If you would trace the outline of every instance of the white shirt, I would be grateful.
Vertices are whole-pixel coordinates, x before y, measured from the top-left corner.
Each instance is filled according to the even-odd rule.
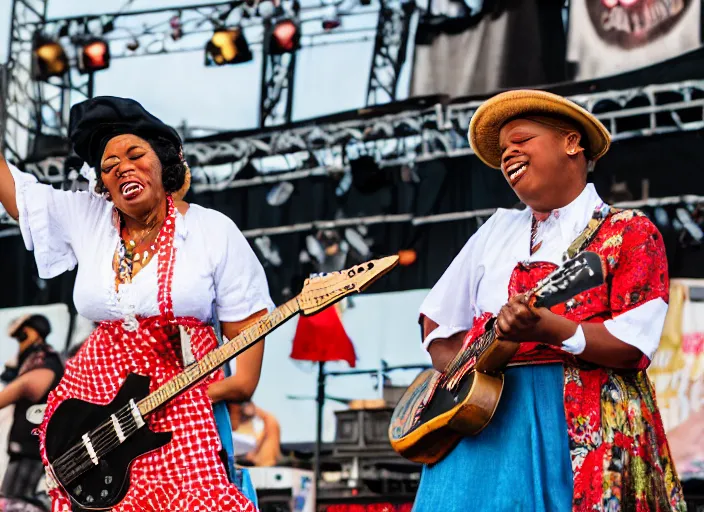
[[[471,329],[474,318],[486,312],[496,314],[508,300],[508,283],[515,266],[520,262],[545,261],[560,265],[564,253],[577,236],[585,229],[597,206],[603,203],[592,184],[588,184],[581,194],[570,204],[552,212],[542,229],[542,244],[534,254],[530,254],[531,221],[532,211],[528,208],[521,210],[499,209],[469,240],[428,295],[421,306],[420,313],[440,325],[423,340],[426,349],[433,340]],[[638,348],[651,359],[658,346],[667,310],[667,303],[658,297],[603,323],[609,332],[621,340]],[[575,336],[584,336],[580,328]]]
[[[114,224],[112,203],[90,192],[75,192],[61,191],[40,183],[32,176],[9,165],[15,181],[20,227],[26,248],[34,251],[40,278],[51,278],[78,266],[73,298],[78,313],[92,321],[122,320],[129,314],[146,317],[158,315],[157,288],[157,261],[149,262],[129,284],[121,284],[116,292],[113,259],[119,240],[119,233]],[[264,271],[247,241],[231,219],[216,211],[191,204],[185,215],[177,213],[174,243],[177,250],[172,285],[172,298],[175,317],[190,316],[205,322],[211,321],[211,301],[216,300],[219,321],[240,321],[259,311],[273,308]]]

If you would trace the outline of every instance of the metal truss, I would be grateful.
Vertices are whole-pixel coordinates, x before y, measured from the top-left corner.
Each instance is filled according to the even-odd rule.
[[[412,165],[416,162],[472,154],[466,135],[471,117],[482,102],[411,106],[400,112],[384,114],[381,106],[379,116],[321,124],[314,122],[306,125],[231,137],[217,142],[187,141],[185,150],[199,171],[199,182],[194,185],[195,190],[214,190],[305,178],[309,176],[344,171],[355,154],[374,154],[380,167],[405,164]],[[597,115],[611,131],[614,140],[676,132],[704,129],[704,79],[661,85],[652,85],[617,91],[581,95],[570,98]],[[264,171],[266,158],[276,155],[289,155],[287,168],[277,170],[284,171],[246,180],[237,180],[237,171],[250,162],[259,163]],[[208,165],[232,163],[232,173],[218,174],[209,172]]]
[[[382,1],[382,6],[379,12],[376,37],[371,66],[367,91],[366,105],[376,105],[396,101],[397,88],[399,76],[406,57],[411,17],[416,2],[405,2],[401,4],[386,4]]]
[[[65,137],[67,130],[68,114],[72,93],[76,93],[83,97],[88,97],[92,84],[91,77],[83,76],[74,71],[61,78],[52,78],[50,82],[35,82],[32,77],[32,44],[35,33],[47,27],[46,14],[48,0],[13,0],[9,55],[6,73],[5,108],[5,124],[3,128],[4,151],[12,158],[18,161],[38,161],[50,156],[64,153],[68,147]]]
[[[217,28],[242,27],[249,41],[250,48],[263,50],[259,126],[264,127],[291,122],[295,54],[268,55],[268,37],[271,27],[278,17],[295,15],[306,25],[302,31],[302,47],[372,40],[378,27],[365,25],[348,30],[342,27],[327,32],[321,25],[328,4],[304,7],[294,13],[296,2],[284,0],[276,10],[264,16],[260,11],[265,4],[273,4],[264,0],[249,2],[242,0],[135,11],[125,11],[52,19],[46,19],[47,0],[14,0],[13,5],[10,52],[5,100],[7,121],[3,139],[8,155],[19,162],[42,161],[46,156],[54,156],[61,138],[66,136],[70,105],[92,95],[92,75],[81,75],[77,70],[77,54],[81,41],[93,36],[103,37],[110,45],[111,59],[115,59],[183,52],[204,52],[203,40]],[[405,51],[408,23],[399,22],[402,10],[397,0],[391,0],[395,6],[357,6],[341,14],[346,17],[371,14],[381,9],[379,27],[384,27],[384,36],[377,39],[377,45],[372,72],[376,78],[394,57],[398,61],[393,69],[400,69]],[[37,31],[57,39],[66,51],[71,71],[62,78],[52,78],[50,83],[34,82],[31,77],[32,39]],[[391,81],[392,87],[378,77],[373,80],[394,94],[398,72],[394,71]],[[54,144],[47,155],[47,136],[58,136],[49,142]],[[404,32],[403,45],[393,31],[397,29]]]
[[[269,45],[270,37],[273,27],[272,23],[266,23],[264,43],[264,52],[262,68],[259,119],[259,127],[278,125],[290,124],[292,117],[295,65],[296,61],[296,52],[279,55],[269,53]]]
[[[416,162],[473,154],[466,137],[469,120],[482,101],[463,103],[410,106],[399,112],[388,113],[388,107],[381,107],[378,115],[325,123],[312,122],[302,125],[233,135],[218,141],[187,140],[184,149],[194,171],[194,192],[211,191],[307,178],[313,175],[339,174],[349,170],[349,160],[359,154],[374,154],[379,166],[412,165]],[[600,93],[579,95],[571,98],[596,114],[610,129],[615,140],[685,131],[704,129],[704,79],[660,85],[654,85]],[[52,158],[38,163],[25,166],[42,181],[58,183],[63,179],[63,158]],[[249,179],[237,179],[238,172],[250,163],[262,171],[259,176]],[[271,172],[271,157],[277,157],[277,172]],[[231,169],[223,171],[222,164],[229,164]]]

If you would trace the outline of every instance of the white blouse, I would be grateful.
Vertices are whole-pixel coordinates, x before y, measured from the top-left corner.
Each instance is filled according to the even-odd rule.
[[[486,312],[496,314],[508,300],[508,283],[515,266],[520,262],[545,261],[560,265],[564,253],[577,236],[585,229],[597,206],[603,203],[592,184],[588,184],[581,194],[570,204],[552,212],[541,228],[540,239],[543,243],[534,254],[530,254],[531,221],[532,211],[528,208],[521,210],[500,209],[486,221],[469,240],[422,303],[420,313],[440,325],[423,340],[426,349],[434,339],[449,337],[456,333],[470,329],[474,318]],[[636,347],[651,359],[658,346],[668,307],[664,299],[658,298],[640,305],[603,323],[610,333],[624,342]],[[579,328],[575,336],[584,336]]]
[[[78,266],[73,298],[78,313],[91,321],[107,321],[124,319],[129,315],[148,317],[160,314],[157,299],[157,261],[150,261],[134,278],[132,283],[120,285],[116,292],[113,259],[120,235],[114,224],[112,203],[90,192],[72,192],[57,190],[50,186],[38,183],[34,177],[9,165],[15,182],[20,227],[26,248],[34,252],[40,278],[49,279]],[[240,321],[259,311],[273,308],[264,271],[247,241],[231,219],[216,211],[191,204],[184,216],[177,212],[174,244],[177,250],[172,285],[172,298],[175,317],[190,316],[205,322],[211,321],[211,303],[216,299],[216,310],[220,321]]]

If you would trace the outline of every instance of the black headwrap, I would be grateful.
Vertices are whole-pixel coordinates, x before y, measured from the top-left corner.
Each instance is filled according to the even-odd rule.
[[[143,138],[160,136],[172,141],[179,151],[182,147],[182,142],[176,130],[167,125],[144,109],[141,104],[131,99],[108,96],[99,96],[77,104],[71,108],[69,126],[69,135],[73,144],[76,154],[92,167],[98,169],[105,148],[110,139],[116,136],[124,134],[133,134]]]

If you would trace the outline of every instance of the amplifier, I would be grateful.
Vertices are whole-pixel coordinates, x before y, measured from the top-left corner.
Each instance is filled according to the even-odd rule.
[[[334,448],[334,452],[358,451],[366,449],[391,450],[387,432],[393,410],[389,407],[379,409],[347,410],[336,411],[336,426]]]
[[[314,475],[313,471],[284,467],[254,467],[248,468],[254,486],[257,492],[260,512],[315,512],[315,488]]]

